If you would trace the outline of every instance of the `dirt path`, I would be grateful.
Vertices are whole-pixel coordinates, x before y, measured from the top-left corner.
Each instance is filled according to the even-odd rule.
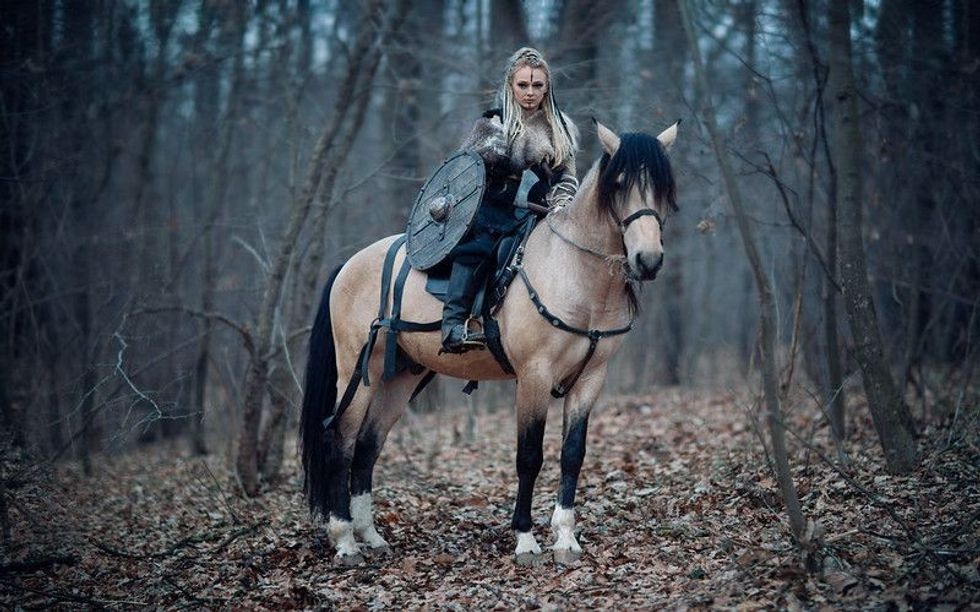
[[[874,502],[799,444],[794,445],[793,465],[805,512],[827,530],[825,572],[809,576],[801,570],[781,514],[777,490],[745,411],[751,400],[722,392],[664,389],[654,395],[605,401],[593,420],[578,498],[578,525],[585,556],[572,567],[519,568],[511,561],[514,539],[508,528],[515,490],[513,417],[505,410],[475,416],[472,440],[468,440],[466,414],[412,415],[400,423],[385,450],[375,478],[379,528],[393,546],[393,555],[355,568],[335,567],[326,537],[306,517],[294,453],[290,453],[285,483],[256,501],[238,498],[223,459],[193,460],[165,448],[112,460],[98,478],[86,479],[66,467],[13,491],[13,543],[4,554],[0,577],[0,603],[4,606],[210,607],[516,608],[790,607],[968,604],[980,602],[980,500],[976,413],[969,433],[945,449],[946,433],[927,430],[923,438],[924,463],[915,476],[891,477],[880,469],[870,425],[856,421],[849,444],[855,464],[854,480],[876,498]],[[557,486],[560,412],[550,413],[543,471],[535,491],[535,532],[542,546],[550,544],[548,523]],[[809,435],[820,452],[831,454],[824,429],[814,427],[815,415],[803,410],[790,415],[794,428]]]

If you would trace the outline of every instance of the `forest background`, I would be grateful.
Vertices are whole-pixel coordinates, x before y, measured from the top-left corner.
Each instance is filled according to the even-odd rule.
[[[0,392],[5,464],[0,491],[5,543],[16,542],[17,499],[38,470],[76,469],[94,488],[112,461],[164,447],[181,456],[207,455],[229,471],[229,488],[251,497],[295,486],[292,458],[308,330],[326,272],[380,237],[402,232],[417,190],[486,109],[492,107],[505,58],[530,42],[551,61],[557,100],[583,131],[580,169],[598,156],[591,116],[619,131],[657,132],[683,118],[671,160],[679,185],[680,211],[666,224],[664,273],[644,290],[637,325],[610,367],[605,397],[638,396],[662,388],[711,389],[762,397],[768,357],[788,421],[803,414],[845,461],[847,429],[866,425],[869,376],[892,384],[881,407],[910,433],[939,427],[948,441],[964,439],[976,464],[978,306],[980,302],[980,9],[970,0],[841,2],[845,28],[835,30],[833,2],[788,0],[677,3],[673,0],[403,1],[221,0],[4,2],[2,37],[0,265]],[[457,394],[461,381],[437,380],[412,405],[413,414],[496,414],[512,405],[513,383],[484,384],[471,399]],[[839,138],[841,101],[834,83],[834,35],[847,37],[858,139]],[[850,310],[846,269],[857,251],[865,256],[870,327]],[[731,200],[740,199],[760,264],[755,270]],[[760,330],[760,287],[772,322],[772,344]],[[755,424],[759,402],[750,401],[740,418]],[[888,426],[875,414],[878,437],[887,448]],[[712,109],[721,145],[713,141],[706,108]],[[878,342],[880,369],[865,367]]]

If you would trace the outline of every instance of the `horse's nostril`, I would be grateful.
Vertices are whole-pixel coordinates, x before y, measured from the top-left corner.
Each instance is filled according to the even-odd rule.
[[[648,254],[638,254],[637,259],[638,269],[645,278],[653,278],[661,268],[663,264],[663,254],[659,254],[655,256]]]

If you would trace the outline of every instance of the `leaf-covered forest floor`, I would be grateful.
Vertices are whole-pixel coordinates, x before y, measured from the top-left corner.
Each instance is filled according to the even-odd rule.
[[[440,414],[409,414],[395,427],[375,474],[378,527],[393,547],[392,555],[352,568],[334,565],[325,532],[308,521],[294,449],[288,449],[283,482],[258,499],[239,498],[224,457],[193,458],[178,447],[162,445],[100,462],[98,475],[86,479],[73,464],[35,472],[9,491],[12,538],[0,559],[0,607],[245,608],[626,608],[697,607],[780,608],[979,607],[980,598],[980,446],[977,405],[961,410],[950,435],[952,414],[922,429],[922,466],[910,476],[891,476],[882,467],[874,433],[862,404],[852,406],[848,444],[852,465],[843,475],[822,459],[836,456],[825,429],[803,400],[788,403],[790,425],[802,440],[791,438],[793,470],[806,515],[824,529],[823,570],[807,574],[790,540],[777,489],[749,414],[752,398],[732,392],[668,388],[646,395],[603,400],[593,417],[577,507],[579,539],[586,553],[572,566],[519,567],[512,562],[514,539],[508,526],[516,488],[513,417],[507,408],[468,416],[464,408]],[[550,414],[543,469],[535,491],[535,532],[543,548],[551,543],[548,525],[557,484],[561,411],[556,405]],[[22,461],[3,466],[8,478],[24,466]]]

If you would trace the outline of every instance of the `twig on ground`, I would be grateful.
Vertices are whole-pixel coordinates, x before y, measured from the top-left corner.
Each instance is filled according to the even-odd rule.
[[[0,564],[0,576],[15,573],[27,573],[50,567],[57,565],[75,565],[78,561],[78,557],[71,555],[57,554],[48,556]]]
[[[207,472],[218,489],[220,500],[225,506],[235,524],[240,524],[241,521],[229,504],[222,490],[221,485],[206,462],[202,457],[201,462]]]
[[[0,583],[6,586],[22,591],[39,595],[53,599],[57,601],[66,601],[84,604],[95,607],[100,608],[112,605],[125,605],[132,606],[147,607],[151,605],[149,602],[119,599],[97,599],[63,592],[56,590],[47,591],[28,587],[11,581],[3,580]]]

